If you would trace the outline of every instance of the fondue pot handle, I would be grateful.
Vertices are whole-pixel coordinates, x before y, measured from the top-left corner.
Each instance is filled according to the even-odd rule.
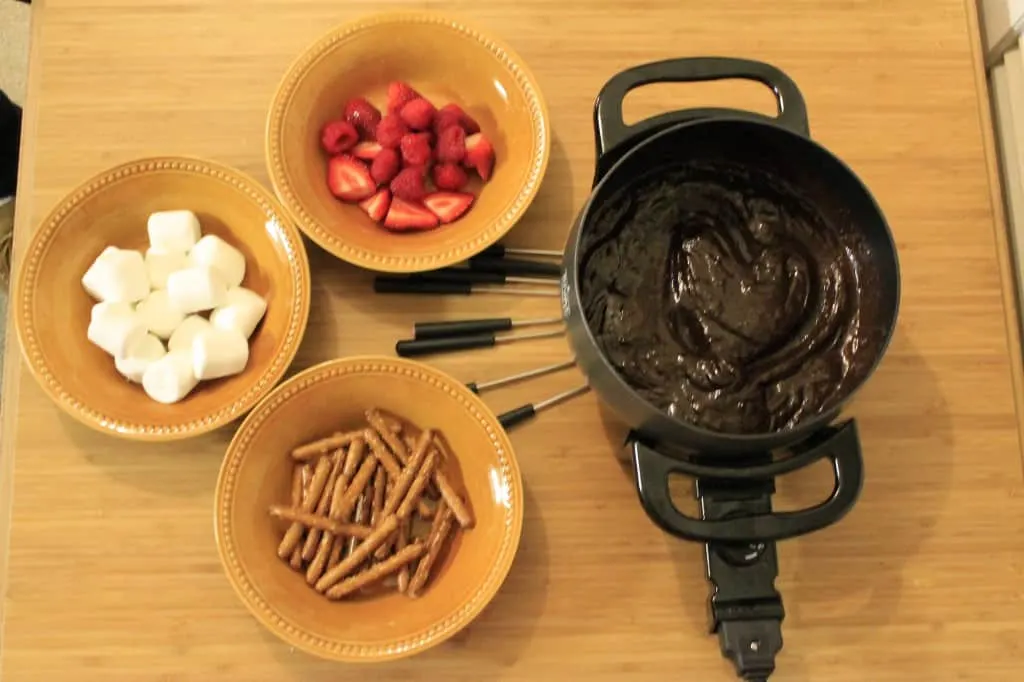
[[[710,466],[669,457],[638,441],[632,444],[634,466],[639,496],[647,515],[667,533],[692,541],[745,543],[777,540],[799,536],[835,523],[850,510],[859,495],[863,479],[863,467],[855,425],[852,421],[821,433],[804,449],[788,458],[753,467]],[[776,476],[794,471],[825,457],[831,458],[835,482],[832,493],[826,501],[804,510],[743,515],[713,520],[698,519],[683,514],[673,504],[669,490],[669,475],[675,473],[719,481],[770,481]]]
[[[640,65],[619,73],[608,81],[599,93],[595,106],[594,118],[597,154],[599,158],[629,138],[663,129],[673,124],[715,116],[744,116],[770,120],[800,135],[809,136],[809,127],[805,102],[795,82],[779,69],[766,63],[745,59],[718,57],[672,59]],[[692,109],[670,112],[649,118],[632,125],[625,125],[622,114],[622,104],[628,92],[643,85],[667,82],[699,82],[735,78],[761,82],[772,90],[777,100],[778,114],[774,119],[750,112],[718,108]]]

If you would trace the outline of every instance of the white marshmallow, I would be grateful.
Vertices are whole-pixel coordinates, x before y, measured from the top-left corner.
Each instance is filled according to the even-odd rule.
[[[185,314],[213,309],[225,303],[227,288],[221,276],[215,271],[206,267],[192,267],[171,273],[167,282],[167,291],[172,305]]]
[[[101,302],[94,305],[91,310],[90,322],[99,318],[110,315],[131,316],[134,312],[134,308],[130,303],[124,302]]]
[[[205,318],[195,315],[188,315],[174,331],[170,338],[168,345],[170,351],[183,351],[188,353],[192,353],[192,346],[194,338],[201,332],[211,328],[210,322]]]
[[[172,272],[188,267],[187,255],[183,252],[176,252],[165,251],[149,247],[145,255],[145,263],[151,287],[155,289],[162,289],[166,287],[167,279]]]
[[[97,258],[82,277],[82,283],[87,292],[95,299],[110,302],[134,302],[143,299],[150,291],[149,280],[142,254],[137,251],[119,249],[115,247],[107,247]]]
[[[93,307],[87,332],[87,339],[114,357],[124,354],[125,350],[146,335],[146,326],[130,308],[125,309],[126,304],[119,302],[115,303],[103,302]]]
[[[245,367],[248,361],[249,349],[246,338],[236,330],[211,328],[197,335],[193,342],[192,354],[193,370],[196,377],[202,380],[219,378],[240,373]]]
[[[199,220],[193,212],[188,210],[172,210],[150,214],[147,223],[147,230],[151,247],[166,252],[172,252],[185,253],[195,245],[200,238],[201,232]]]
[[[145,372],[151,364],[165,355],[166,351],[160,340],[152,334],[146,334],[127,346],[123,355],[115,356],[115,366],[120,373],[131,382],[141,383]]]
[[[240,287],[236,287],[228,290],[225,304],[215,309],[210,316],[210,321],[214,327],[221,329],[235,329],[248,339],[250,337],[265,313],[267,306],[266,301],[256,293],[248,289]]]
[[[231,288],[239,286],[244,278],[246,267],[245,257],[240,251],[216,235],[206,235],[201,238],[189,252],[189,261],[192,266],[203,266],[211,268],[218,272],[224,280],[227,287]]]
[[[136,306],[136,313],[146,326],[150,333],[164,340],[169,339],[176,329],[185,320],[185,314],[179,311],[171,302],[167,290],[154,290]]]
[[[142,375],[142,385],[147,395],[160,403],[169,404],[177,402],[186,396],[199,383],[193,371],[191,354],[185,352],[175,351],[168,353],[148,366]]]

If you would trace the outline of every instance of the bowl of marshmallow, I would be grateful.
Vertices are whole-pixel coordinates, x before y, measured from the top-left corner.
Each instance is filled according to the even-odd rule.
[[[310,282],[309,267],[301,237],[275,198],[253,179],[233,169],[200,159],[165,157],[132,162],[104,172],[69,194],[43,222],[26,251],[15,284],[16,325],[27,365],[49,396],[70,415],[97,430],[136,440],[174,440],[205,433],[244,415],[282,378],[301,341],[308,318]]]

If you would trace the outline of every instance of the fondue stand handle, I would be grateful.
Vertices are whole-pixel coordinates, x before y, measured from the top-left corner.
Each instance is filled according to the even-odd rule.
[[[705,465],[667,456],[637,441],[632,444],[633,463],[640,500],[648,516],[666,532],[684,539],[709,543],[745,543],[764,542],[800,536],[835,523],[850,510],[858,497],[863,483],[863,466],[855,424],[851,420],[837,427],[823,429],[809,447],[786,459],[749,467],[730,467],[726,465]],[[672,473],[698,477],[698,487],[705,481],[772,481],[776,476],[803,468],[812,462],[828,457],[832,462],[834,485],[831,495],[826,501],[809,508],[797,511],[757,513],[713,520],[693,518],[679,511],[672,501],[669,489],[669,478]]]

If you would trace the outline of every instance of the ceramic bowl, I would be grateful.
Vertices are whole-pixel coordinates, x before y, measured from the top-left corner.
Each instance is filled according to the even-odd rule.
[[[389,12],[366,17],[332,30],[303,53],[285,75],[274,98],[268,118],[266,150],[269,173],[276,193],[302,230],[319,245],[341,259],[374,271],[415,272],[446,266],[468,258],[497,241],[515,225],[536,195],[549,159],[550,131],[546,107],[536,81],[520,57],[500,40],[455,18],[426,12]],[[342,203],[331,195],[325,183],[326,156],[319,147],[320,130],[327,121],[341,118],[346,101],[362,95],[384,110],[388,82],[404,79],[438,106],[455,101],[477,120],[495,148],[497,161],[491,181],[478,188],[478,197],[471,211],[454,223],[430,231],[391,233],[374,222],[356,205]]]
[[[274,197],[251,177],[213,162],[190,158],[166,157],[132,161],[99,174],[66,196],[44,220],[25,250],[11,301],[25,362],[46,393],[71,416],[98,431],[135,440],[166,441],[187,438],[215,429],[245,414],[280,380],[299,346],[307,321],[310,298],[309,267],[301,236]],[[189,208],[199,216],[204,234],[217,234],[245,254],[248,268],[243,284],[268,300],[267,314],[250,340],[250,357],[246,370],[235,376],[202,383],[180,402],[168,406],[148,399],[140,385],[130,383],[117,372],[112,358],[86,339],[93,299],[82,288],[81,277],[106,245],[145,250],[148,244],[147,216],[154,211]]]
[[[523,518],[523,491],[520,473],[509,439],[487,407],[460,382],[430,367],[406,360],[386,357],[355,357],[321,364],[292,377],[277,388],[249,414],[231,442],[220,472],[215,499],[215,527],[217,544],[229,581],[247,608],[269,630],[289,644],[321,657],[350,662],[375,662],[414,655],[442,642],[469,624],[496,594],[511,566],[519,542]],[[328,601],[275,554],[283,528],[268,515],[268,507],[288,501],[293,463],[288,453],[296,447],[335,432],[364,425],[363,412],[372,406],[399,416],[422,428],[436,428],[448,442],[451,455],[445,465],[446,475],[463,494],[476,518],[475,526],[458,534],[435,569],[427,589],[415,600],[393,591],[348,601]]]

